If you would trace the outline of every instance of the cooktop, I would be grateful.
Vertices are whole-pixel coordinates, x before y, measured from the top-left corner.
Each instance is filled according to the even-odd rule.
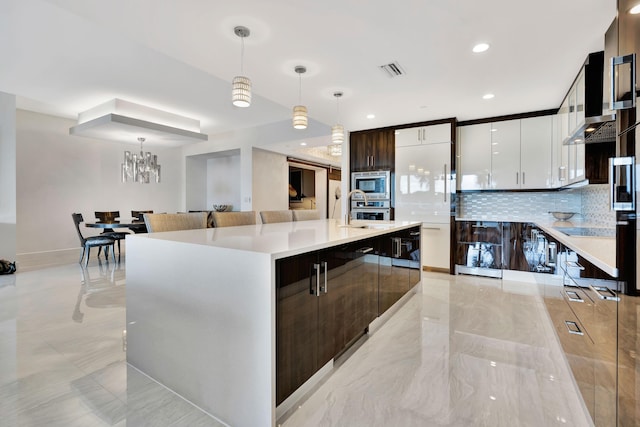
[[[596,237],[616,237],[616,232],[615,228],[588,227],[555,227],[553,228],[569,236]]]

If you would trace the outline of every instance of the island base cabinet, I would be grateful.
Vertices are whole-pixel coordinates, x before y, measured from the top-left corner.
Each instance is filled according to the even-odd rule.
[[[364,334],[369,324],[377,315],[378,259],[374,247],[376,240],[363,240],[355,243],[282,259],[276,262],[276,405],[280,404],[324,365],[342,352],[358,337]]]

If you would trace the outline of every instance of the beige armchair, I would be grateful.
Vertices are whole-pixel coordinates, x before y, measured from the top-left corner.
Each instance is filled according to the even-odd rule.
[[[219,212],[216,211],[212,212],[214,227],[227,227],[231,226],[252,225],[256,224],[256,215],[255,211],[239,212]]]
[[[147,230],[150,233],[156,232],[173,231],[195,229],[202,229],[207,228],[207,212],[198,212],[196,213],[157,214],[144,214],[144,219]]]
[[[289,222],[293,221],[293,215],[291,210],[274,210],[272,211],[261,211],[260,216],[263,224],[285,222]]]
[[[293,217],[294,221],[317,220],[322,219],[320,212],[321,211],[315,210],[293,210]]]

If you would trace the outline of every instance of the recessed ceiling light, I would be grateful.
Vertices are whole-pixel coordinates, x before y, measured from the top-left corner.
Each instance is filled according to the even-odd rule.
[[[308,144],[305,142],[301,142],[300,144],[301,146],[305,146]]]
[[[629,10],[630,15],[631,14],[640,14],[640,4],[638,4],[634,6]]]
[[[491,93],[488,93],[482,96],[483,99],[487,100],[491,99],[495,97],[495,95]]]
[[[365,117],[368,119],[372,119],[375,118],[375,115],[373,114],[369,114]]]
[[[475,53],[480,53],[484,52],[488,50],[490,46],[486,43],[479,43],[474,46],[472,50]]]

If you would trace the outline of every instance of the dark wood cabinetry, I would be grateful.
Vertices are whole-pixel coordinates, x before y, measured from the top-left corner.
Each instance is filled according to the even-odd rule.
[[[277,260],[276,264],[276,405],[280,404],[329,361],[342,353],[367,331],[369,324],[420,281],[420,226],[385,235]]]
[[[350,171],[389,170],[393,171],[395,167],[395,138],[393,129],[386,129],[384,130],[371,130],[354,132],[350,133]]]
[[[456,243],[455,256],[456,272],[467,274],[481,275],[498,278],[502,277],[503,259],[502,223],[489,221],[460,221],[456,223]]]
[[[303,254],[276,261],[276,373],[276,403],[279,404],[323,366],[365,332],[368,325],[377,315],[378,262],[375,253],[376,239],[369,239],[310,253]]]
[[[379,261],[380,268],[379,273],[378,306],[378,315],[382,314],[420,281],[420,228],[407,230],[382,238],[380,242]]]
[[[609,158],[616,157],[615,146],[615,141],[609,141],[611,142],[595,143],[586,144],[585,149],[585,172],[590,184],[608,184],[609,164]]]

